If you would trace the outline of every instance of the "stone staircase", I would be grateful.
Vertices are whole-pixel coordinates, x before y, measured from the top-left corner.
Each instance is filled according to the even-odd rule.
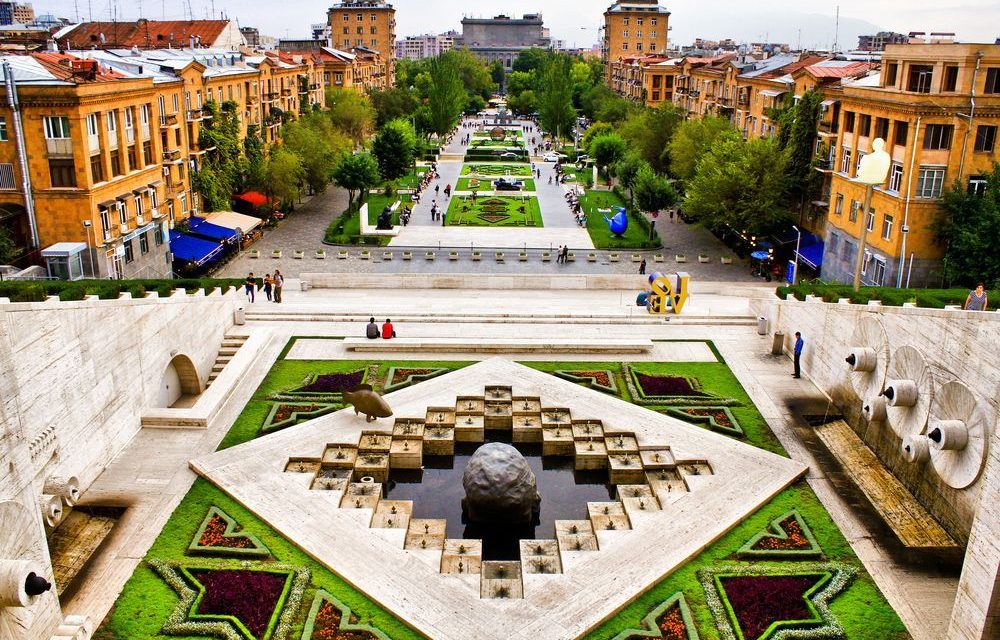
[[[247,341],[247,336],[226,336],[223,340],[216,359],[211,370],[206,386],[206,388],[211,385],[220,374],[225,367],[232,359],[240,348]]]

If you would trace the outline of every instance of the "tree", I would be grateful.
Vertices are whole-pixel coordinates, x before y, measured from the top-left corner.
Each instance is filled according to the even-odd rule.
[[[540,77],[538,103],[538,110],[541,127],[557,139],[571,139],[576,120],[576,111],[573,105],[572,82],[570,75],[572,59],[565,55],[552,55],[548,60]]]
[[[243,151],[247,166],[247,172],[245,183],[241,188],[245,188],[251,185],[260,186],[263,181],[262,173],[265,162],[265,150],[264,143],[260,135],[260,130],[258,125],[250,124],[247,128],[247,132],[243,142]]]
[[[986,174],[986,192],[972,193],[958,181],[942,192],[941,205],[942,214],[933,226],[936,238],[945,245],[944,274],[948,281],[962,284],[971,287],[980,282],[984,282],[991,288],[1000,288],[1000,255],[995,249],[1000,243],[1000,163],[994,163],[991,173]]]
[[[518,94],[508,98],[508,107],[515,115],[524,116],[529,116],[537,111],[537,100],[535,92],[531,89],[522,91]]]
[[[622,137],[614,133],[607,133],[593,138],[588,149],[588,153],[600,169],[611,166],[623,158],[627,151],[627,144]]]
[[[497,60],[492,63],[489,68],[492,81],[498,87],[503,87],[505,82],[505,69],[501,61]]]
[[[380,183],[381,179],[377,162],[371,154],[365,153],[353,154],[345,153],[334,170],[333,176],[338,185],[347,190],[349,198],[348,206],[349,210],[354,203],[354,194],[358,193],[357,205],[363,202],[366,191]]]
[[[332,177],[332,173],[339,157],[352,148],[353,144],[346,134],[334,128],[327,117],[321,113],[313,112],[283,127],[282,132],[283,146],[298,156],[305,172],[305,181],[312,192],[318,193],[326,189]]]
[[[6,227],[0,226],[0,264],[10,264],[19,255],[20,251],[17,245]]]
[[[636,204],[640,210],[647,212],[659,211],[676,203],[678,199],[678,194],[666,177],[656,173],[649,165],[644,164],[639,167],[634,180],[634,188]]]
[[[822,100],[820,94],[811,90],[804,93],[798,102],[791,110],[793,119],[789,129],[788,140],[784,148],[787,158],[787,175],[789,196],[798,204],[800,215],[808,201],[812,200],[822,184],[821,174],[815,171],[815,147],[816,133]]]
[[[533,47],[527,49],[521,50],[512,64],[512,71],[528,72],[535,70],[540,72],[551,54],[548,50],[537,47]]]
[[[481,112],[487,108],[487,101],[480,95],[471,95],[469,98],[464,110],[464,113],[469,114],[476,114]]]
[[[708,228],[716,229],[728,227],[758,235],[771,231],[789,216],[785,175],[786,157],[774,140],[760,139],[744,142],[736,131],[731,130],[720,134],[698,163],[695,176],[689,183],[685,205],[686,210],[695,216]]]
[[[201,149],[211,149],[192,173],[192,187],[200,194],[204,211],[216,211],[230,208],[232,195],[246,183],[249,170],[243,155],[243,149],[240,143],[240,123],[236,114],[237,106],[235,102],[227,101],[221,107],[214,101],[208,101],[202,109],[213,117],[206,120],[199,132],[198,144]]]
[[[294,153],[282,146],[275,146],[268,157],[263,171],[264,189],[270,200],[276,200],[285,205],[292,205],[301,196],[301,187],[306,179],[306,172],[299,157]]]
[[[683,113],[671,103],[665,103],[656,109],[645,109],[630,116],[619,128],[619,133],[640,155],[658,173],[666,173],[670,165],[668,146],[677,129],[684,120]]]
[[[431,81],[427,102],[430,132],[438,136],[442,136],[448,133],[456,124],[468,100],[468,95],[459,77],[457,65],[454,58],[450,56],[440,56],[429,61],[429,77]]]
[[[533,71],[529,72],[515,71],[507,75],[506,82],[506,92],[509,97],[516,96],[527,90],[534,90],[537,82],[536,73]]]
[[[388,123],[379,130],[372,143],[372,153],[376,159],[382,178],[387,181],[393,181],[407,174],[414,165],[417,142],[416,135],[412,126],[408,120],[398,119]]]
[[[376,120],[376,111],[370,99],[366,96],[351,89],[329,87],[326,93],[327,114],[333,126],[343,131],[359,146],[366,140],[373,130]]]
[[[370,92],[369,96],[376,112],[376,123],[379,128],[391,121],[398,118],[409,117],[418,107],[419,103],[414,93],[408,89],[397,87],[384,90],[375,90]]]
[[[717,137],[723,132],[733,130],[729,120],[715,117],[702,117],[704,118],[687,120],[680,124],[669,145],[670,168],[671,172],[675,177],[686,181],[694,178],[698,163],[704,153],[713,147]]]
[[[612,133],[616,130],[610,123],[596,122],[587,129],[581,141],[581,145],[583,149],[589,149],[590,145],[594,138],[605,134]]]
[[[614,165],[614,172],[615,176],[619,181],[622,187],[629,190],[630,203],[634,205],[635,199],[635,194],[634,190],[636,178],[641,169],[649,166],[638,154],[632,152],[628,153]]]
[[[489,99],[495,88],[494,82],[487,64],[468,49],[454,49],[444,53],[441,57],[449,58],[454,64],[463,87],[470,96],[477,95],[484,99]]]

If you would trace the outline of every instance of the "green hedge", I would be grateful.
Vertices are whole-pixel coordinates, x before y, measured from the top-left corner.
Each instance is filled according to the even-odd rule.
[[[67,301],[83,300],[86,295],[96,295],[101,299],[117,299],[121,293],[130,292],[133,298],[143,297],[149,292],[155,291],[162,297],[169,296],[173,290],[182,288],[190,293],[202,288],[208,291],[216,287],[223,288],[243,286],[244,280],[238,279],[209,279],[176,279],[96,280],[62,281],[8,281],[0,282],[0,297],[8,298],[13,302],[42,302],[49,296],[59,296],[60,300]]]
[[[946,305],[963,305],[969,292],[965,289],[907,289],[884,287],[861,287],[858,292],[854,292],[853,286],[845,284],[817,284],[801,284],[794,286],[781,286],[776,289],[776,294],[783,299],[791,292],[797,300],[804,300],[807,295],[819,296],[826,302],[834,303],[843,298],[849,298],[853,304],[866,304],[871,300],[879,300],[884,306],[899,306],[910,301],[919,307],[943,309]]]

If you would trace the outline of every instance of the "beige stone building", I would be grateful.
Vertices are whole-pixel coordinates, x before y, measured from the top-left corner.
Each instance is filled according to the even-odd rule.
[[[378,53],[385,67],[385,86],[392,86],[395,82],[396,21],[393,5],[381,0],[346,0],[333,6],[327,11],[328,20],[331,30],[331,43],[333,47],[346,51],[356,48],[366,48]]]
[[[621,58],[660,53],[665,53],[667,49],[669,11],[658,4],[657,0],[623,0],[608,7],[604,14],[602,56],[607,84],[611,87],[612,64]]]

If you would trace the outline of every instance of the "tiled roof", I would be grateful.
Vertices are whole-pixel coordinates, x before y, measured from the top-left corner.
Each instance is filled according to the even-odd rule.
[[[804,68],[805,71],[818,78],[844,78],[857,76],[866,72],[873,66],[870,62],[847,61],[831,61],[834,62],[847,62],[847,64],[834,65],[823,63],[812,65]]]
[[[109,47],[119,47],[130,48],[134,46],[142,48],[188,45],[192,37],[197,39],[205,46],[212,46],[230,25],[230,20],[163,21],[143,20],[135,22],[84,22],[62,33],[59,38],[60,45],[72,48]]]
[[[120,73],[94,60],[86,60],[69,54],[52,52],[30,54],[41,67],[55,79],[80,84],[95,82],[106,82],[127,79],[126,75]],[[92,76],[84,73],[85,69],[91,65],[93,66],[94,72]]]

